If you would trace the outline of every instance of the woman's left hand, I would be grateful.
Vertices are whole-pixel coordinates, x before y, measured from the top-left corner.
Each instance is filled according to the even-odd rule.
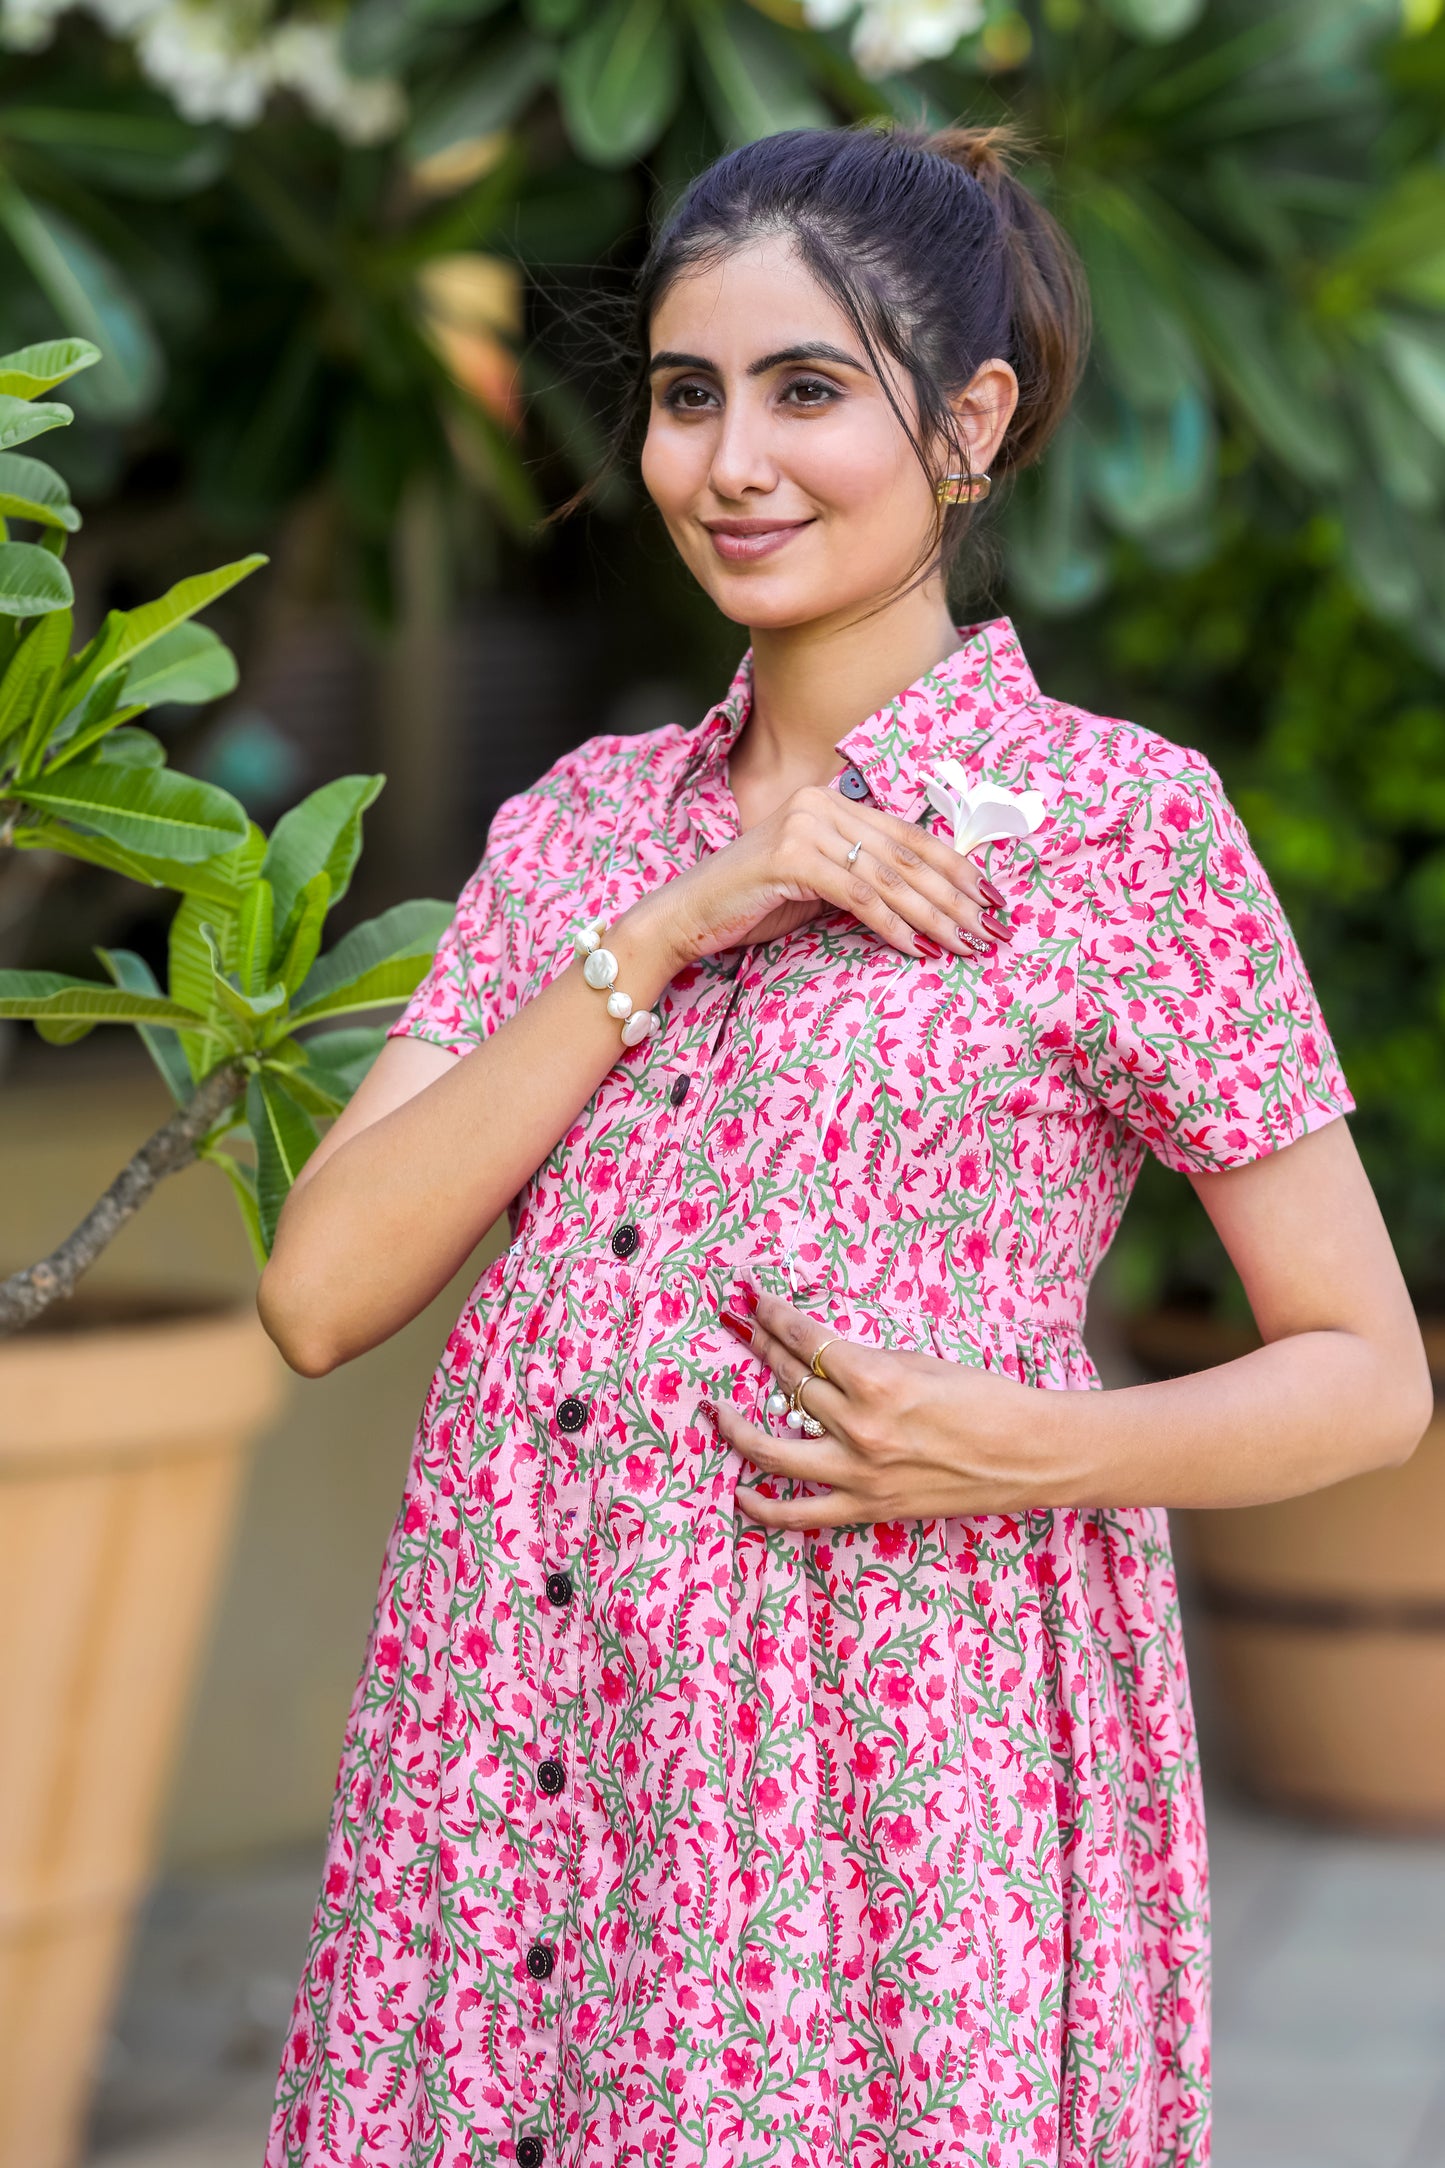
[[[741,1482],[735,1496],[744,1514],[767,1527],[797,1530],[855,1523],[1016,1512],[1067,1501],[1046,1494],[1063,1480],[1051,1442],[1054,1429],[1052,1396],[976,1369],[915,1352],[874,1349],[843,1339],[784,1301],[760,1295],[752,1321],[751,1350],[770,1368],[779,1389],[790,1394],[821,1348],[826,1375],[805,1385],[801,1405],[826,1428],[824,1436],[762,1430],[725,1402],[716,1409],[720,1432],[746,1459],[768,1474],[829,1487],[822,1495],[776,1500]]]

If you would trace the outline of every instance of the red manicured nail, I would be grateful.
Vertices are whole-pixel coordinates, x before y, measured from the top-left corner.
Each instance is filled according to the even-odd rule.
[[[751,1326],[725,1309],[720,1314],[721,1323],[738,1339],[747,1346],[751,1346],[753,1337]]]
[[[915,932],[914,939],[915,947],[927,960],[939,960],[944,956],[945,952],[941,945],[924,935]]]
[[[980,913],[980,923],[984,930],[996,939],[1007,942],[1011,939],[1009,929],[990,913]]]
[[[736,1288],[733,1293],[733,1300],[737,1308],[747,1317],[756,1315],[758,1296],[748,1288]]]
[[[1006,899],[989,880],[979,875],[979,887],[987,898],[997,909],[1002,910],[1006,908]]]

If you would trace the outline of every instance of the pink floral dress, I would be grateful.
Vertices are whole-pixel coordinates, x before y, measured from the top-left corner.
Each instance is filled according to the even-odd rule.
[[[1148,1147],[1180,1171],[1244,1165],[1351,1107],[1288,925],[1216,777],[1200,755],[1042,696],[1006,621],[995,621],[842,740],[840,790],[914,822],[938,761],[1046,800],[1039,831],[980,853],[1017,931],[988,961],[910,961],[843,915],[688,968],[664,994],[662,1036],[625,1053],[511,1211],[515,1239],[470,1295],[429,1389],[346,1738],[325,1877],[281,2075],[267,2168],[766,2168],[1199,2168],[1208,2158],[1206,1839],[1165,1514],[1154,1510],[1065,1510],[767,1534],[734,1508],[740,1467],[702,1405],[726,1394],[760,1420],[770,1378],[718,1321],[737,1286],[785,1294],[837,1334],[992,1369],[1045,1391],[1096,1385],[1082,1336],[1086,1292]],[[726,760],[750,707],[749,664],[700,727],[591,741],[501,812],[431,973],[396,1028],[463,1054],[565,966],[574,922],[627,904],[738,831]]]

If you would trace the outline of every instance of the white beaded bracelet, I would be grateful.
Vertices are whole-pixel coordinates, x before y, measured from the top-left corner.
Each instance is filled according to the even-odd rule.
[[[621,1023],[621,1038],[624,1046],[633,1047],[662,1030],[661,1018],[650,1010],[635,1010],[632,998],[615,986],[619,966],[615,955],[599,943],[607,925],[605,920],[597,919],[582,924],[572,935],[575,952],[582,958],[582,974],[587,984],[595,990],[606,993],[608,1014]]]

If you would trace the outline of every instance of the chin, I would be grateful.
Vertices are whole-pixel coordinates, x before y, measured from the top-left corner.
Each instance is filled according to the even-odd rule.
[[[823,591],[815,582],[802,583],[731,578],[721,581],[714,579],[702,582],[719,612],[733,622],[755,630],[770,631],[792,629],[835,615],[840,609],[848,607],[852,597],[840,599],[836,590]]]

